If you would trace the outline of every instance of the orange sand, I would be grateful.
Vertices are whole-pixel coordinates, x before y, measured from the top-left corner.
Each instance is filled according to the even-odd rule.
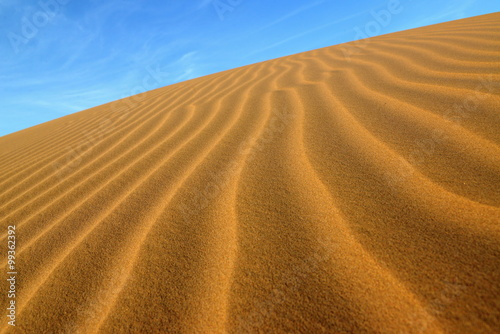
[[[7,225],[16,224],[17,298],[16,329],[7,324],[7,283],[5,279],[0,299],[3,311],[0,333],[492,333],[500,331],[500,12],[396,33],[276,59],[180,83],[70,115],[0,138],[0,233],[2,250],[7,250]],[[2,251],[1,266],[7,279],[7,256]]]

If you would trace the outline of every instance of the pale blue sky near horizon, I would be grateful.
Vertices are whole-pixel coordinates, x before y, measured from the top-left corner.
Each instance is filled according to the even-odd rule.
[[[441,1],[421,0],[362,0],[354,2],[323,0],[304,1],[288,0],[265,1],[261,0],[199,0],[172,2],[157,0],[111,0],[107,1],[87,0],[0,0],[0,136],[4,135],[79,111],[149,90],[206,75],[266,60],[359,39],[357,27],[373,36],[499,11],[499,2],[488,0]],[[373,15],[392,8],[391,17]]]

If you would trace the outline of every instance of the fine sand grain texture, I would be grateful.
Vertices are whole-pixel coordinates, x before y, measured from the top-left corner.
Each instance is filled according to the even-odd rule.
[[[0,138],[0,232],[2,277],[7,278],[7,225],[16,225],[16,328],[7,325],[8,283],[2,278],[0,333],[500,333],[500,13],[494,13],[334,46],[255,64],[161,88],[44,123]]]

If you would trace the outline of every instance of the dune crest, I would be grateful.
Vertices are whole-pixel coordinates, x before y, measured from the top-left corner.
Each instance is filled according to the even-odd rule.
[[[0,333],[485,333],[500,333],[500,12],[371,38],[360,44],[347,43],[259,63],[161,88],[44,123],[0,138],[0,239],[7,246],[8,226],[16,225],[16,327],[9,326],[3,314]],[[10,305],[6,292],[0,298],[4,311]],[[3,272],[8,272],[6,256],[0,260]]]

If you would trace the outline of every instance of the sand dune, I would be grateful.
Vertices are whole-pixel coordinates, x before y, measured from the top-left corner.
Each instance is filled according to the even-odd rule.
[[[0,212],[2,248],[7,246],[7,225],[16,225],[16,327],[9,326],[4,314],[0,333],[484,333],[500,333],[500,14],[497,13],[395,33],[276,59],[176,84],[70,115],[0,138]],[[5,292],[0,298],[3,310],[10,304]],[[0,260],[4,273],[8,272],[6,255]]]

